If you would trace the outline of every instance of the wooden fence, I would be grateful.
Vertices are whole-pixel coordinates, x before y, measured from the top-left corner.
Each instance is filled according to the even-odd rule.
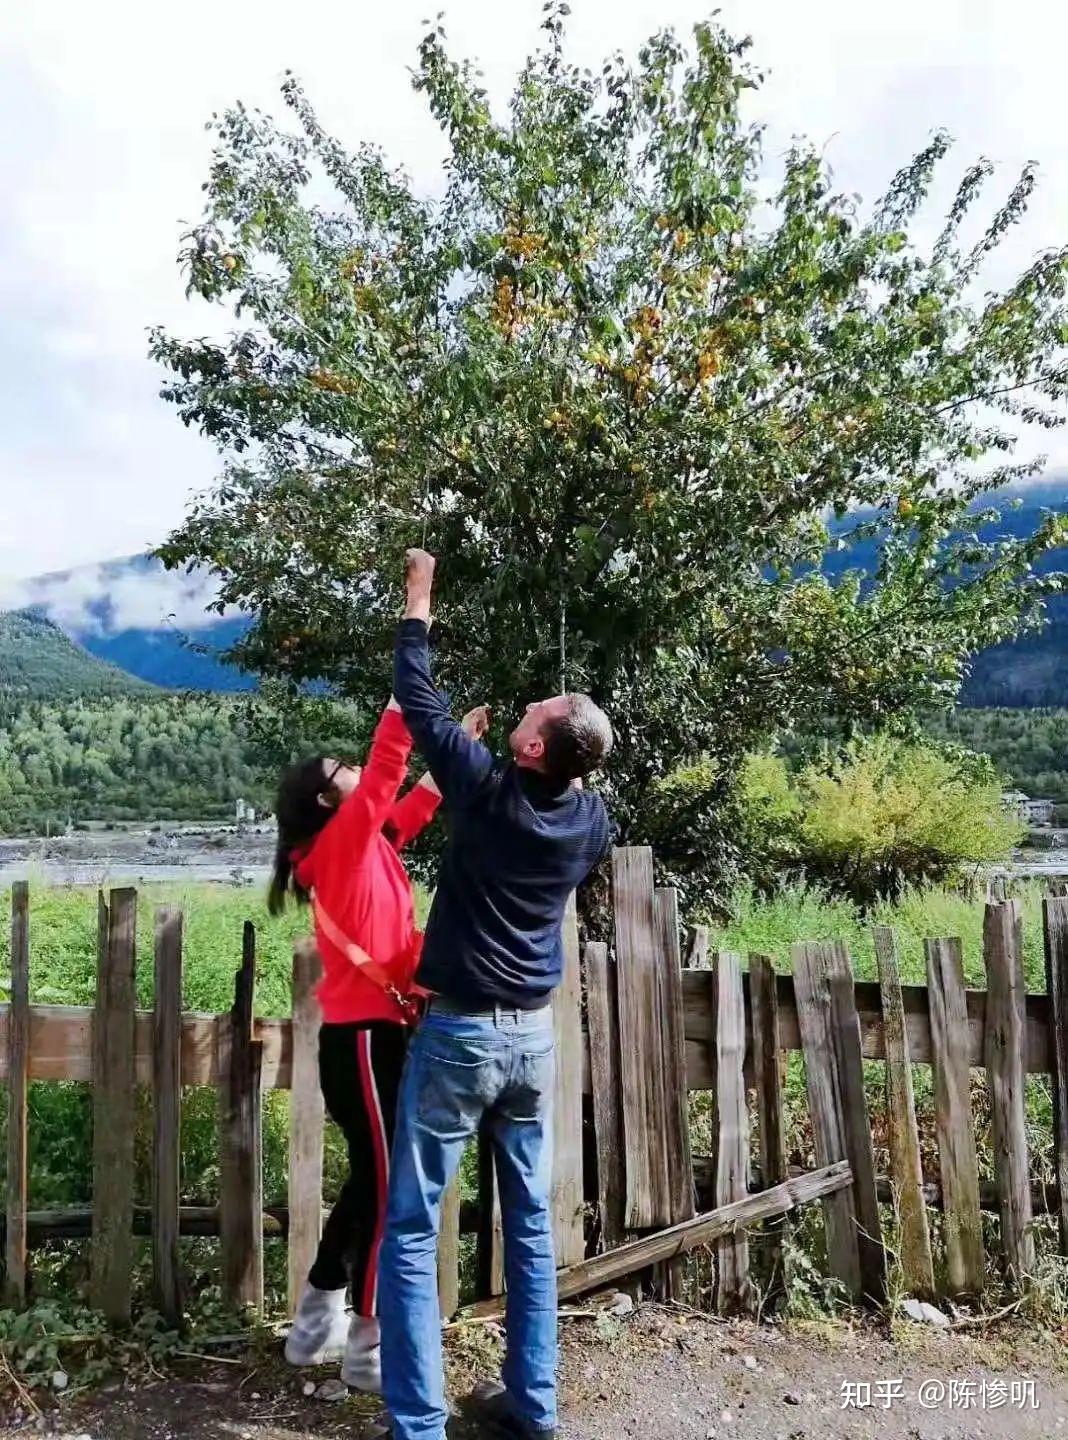
[[[744,1221],[822,1196],[829,1269],[856,1299],[880,1300],[886,1291],[885,1203],[896,1206],[904,1282],[917,1295],[978,1296],[987,1273],[980,1210],[997,1208],[1001,1259],[1010,1282],[1022,1284],[1034,1269],[1033,1194],[1024,1108],[1026,1075],[1051,1076],[1056,1183],[1037,1197],[1058,1216],[1060,1250],[1068,1254],[1068,897],[1050,896],[1044,902],[1047,993],[1024,993],[1020,907],[1012,900],[987,904],[984,930],[987,991],[965,990],[959,940],[926,941],[927,986],[902,986],[893,932],[875,931],[879,982],[854,982],[847,948],[839,942],[794,945],[791,974],[777,973],[766,955],[707,954],[701,931],[683,962],[675,891],[655,887],[651,851],[633,846],[613,855],[615,942],[580,948],[573,906],[564,925],[565,976],[553,1003],[558,1055],[553,1222],[564,1293],[616,1273],[631,1260],[668,1261],[714,1236],[716,1306],[724,1312],[751,1306],[754,1288]],[[287,1236],[291,1308],[314,1256],[322,1220],[323,1109],[317,1079],[317,955],[308,941],[294,948],[291,1017],[255,1018],[256,935],[246,923],[232,1009],[222,1016],[182,1013],[182,915],[168,908],[156,912],[154,1009],[135,1010],[136,891],[117,888],[99,902],[96,1007],[31,1006],[28,891],[18,883],[12,889],[11,1001],[0,1009],[0,1076],[7,1084],[6,1287],[15,1304],[25,1299],[30,1248],[52,1236],[91,1235],[90,1300],[115,1321],[129,1317],[133,1235],[150,1233],[157,1304],[175,1322],[182,1312],[181,1234],[218,1233],[224,1297],[237,1308],[262,1309],[264,1236]],[[28,1208],[27,1087],[30,1080],[88,1080],[93,1086],[93,1202],[89,1209],[38,1213]],[[462,1205],[455,1187],[444,1203],[438,1274],[444,1314],[458,1308],[460,1230],[475,1230],[477,1287],[484,1301],[503,1290],[502,1239],[489,1152],[481,1156],[479,1201]],[[194,1085],[218,1091],[220,1194],[217,1208],[179,1205],[181,1091]],[[269,1088],[290,1089],[288,1206],[263,1211],[260,1093]],[[788,1170],[782,1090],[784,1057],[802,1051],[817,1173],[799,1179]],[[152,1089],[152,1203],[147,1212],[133,1203],[136,1086]],[[932,1066],[939,1178],[921,1174],[912,1066]],[[863,1064],[885,1060],[890,1175],[876,1175]],[[980,1187],[971,1102],[971,1070],[988,1074],[995,1184],[992,1196]],[[711,1091],[711,1154],[691,1157],[689,1096],[695,1090]],[[942,1205],[941,1250],[929,1231],[931,1200]],[[678,1280],[677,1267],[667,1263],[656,1274],[666,1290]],[[694,1222],[697,1198],[718,1213]]]

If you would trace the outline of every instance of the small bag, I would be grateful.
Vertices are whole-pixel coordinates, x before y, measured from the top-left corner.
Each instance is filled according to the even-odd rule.
[[[334,946],[373,983],[392,999],[401,1011],[403,1023],[414,1028],[423,1017],[425,992],[420,991],[413,980],[418,951],[415,947],[405,970],[404,984],[408,987],[406,992],[401,989],[385,968],[345,934],[324,909],[317,897],[313,895],[313,910],[316,923]]]

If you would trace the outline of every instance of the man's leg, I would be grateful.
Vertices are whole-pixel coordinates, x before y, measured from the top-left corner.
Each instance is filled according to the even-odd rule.
[[[379,1288],[384,1393],[396,1440],[444,1440],[448,1411],[445,1399],[441,1354],[441,1326],[436,1273],[436,1250],[442,1193],[457,1170],[466,1141],[474,1134],[483,1111],[500,1089],[505,1073],[499,1046],[493,1042],[493,1026],[480,1044],[477,1023],[458,1017],[434,1015],[433,1009],[412,1041],[400,1091],[393,1151],[386,1234],[380,1255]]]
[[[546,1027],[519,1034],[511,1082],[489,1116],[496,1158],[505,1249],[507,1353],[502,1378],[512,1406],[529,1430],[552,1432],[556,1425],[557,1299],[554,1250],[549,1202],[552,1170],[553,1033],[550,1019]]]

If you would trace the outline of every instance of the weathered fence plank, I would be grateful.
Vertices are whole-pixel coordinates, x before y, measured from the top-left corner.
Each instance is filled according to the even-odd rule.
[[[263,1298],[262,1173],[261,1046],[253,1037],[255,966],[255,931],[250,921],[244,924],[242,965],[235,978],[235,999],[229,1017],[220,1017],[219,1028],[222,1111],[220,1133],[222,1290],[224,1301],[236,1309],[248,1308],[262,1314]]]
[[[743,1067],[746,1048],[745,1010],[740,957],[733,952],[721,951],[715,956],[713,999],[717,1068],[713,1099],[713,1153],[716,1164],[715,1203],[718,1208],[746,1198],[749,1156],[749,1128]],[[718,1313],[729,1314],[748,1309],[752,1298],[748,1267],[748,1241],[744,1231],[718,1241],[716,1248],[717,1272],[715,1303]]]
[[[597,1162],[597,1186],[602,1248],[611,1249],[620,1244],[624,1233],[625,1179],[620,1069],[621,1065],[616,990],[616,966],[609,958],[607,944],[590,941],[585,950],[587,1011],[593,1116]]]
[[[663,1053],[657,972],[660,957],[654,913],[653,857],[650,847],[620,847],[613,851],[613,878],[627,1203],[626,1223],[629,1228],[647,1228],[670,1223],[670,1199],[663,1122],[665,1103],[663,1074],[659,1060]]]
[[[663,1067],[666,1108],[664,1117],[667,1146],[669,1192],[672,1223],[679,1223],[695,1214],[688,1100],[687,1096],[681,986],[681,961],[679,935],[678,892],[672,888],[659,888],[654,893],[654,912],[660,949],[659,986],[663,1019]]]
[[[295,1310],[317,1252],[322,1228],[323,1147],[325,1115],[318,1070],[318,1038],[320,1014],[315,992],[321,969],[320,957],[313,941],[306,939],[295,942],[292,963],[292,1068],[288,1168],[288,1194],[290,1218],[287,1297],[290,1316]]]
[[[30,1050],[29,963],[29,891],[27,882],[15,881],[11,888],[10,969],[11,973],[9,1019],[6,1041],[7,1059],[7,1113],[6,1232],[5,1240],[6,1290],[11,1303],[20,1304],[25,1300],[27,1275],[27,1210],[28,1204],[27,1109]]]
[[[554,1157],[551,1202],[555,1248],[558,1264],[569,1266],[585,1256],[583,1223],[584,1203],[582,1112],[583,1078],[583,1042],[581,1008],[581,970],[576,903],[572,893],[565,914],[562,930],[564,965],[562,982],[553,995],[553,1019],[555,1043],[554,1090]]]
[[[842,1121],[842,1106],[835,1041],[823,947],[817,944],[796,944],[791,949],[798,1023],[805,1061],[806,1084],[812,1123],[815,1156],[818,1165],[826,1166],[847,1158],[847,1147]],[[850,1297],[859,1298],[862,1290],[854,1195],[851,1188],[833,1193],[823,1200],[828,1259],[832,1274],[841,1281]]]
[[[493,1142],[484,1124],[480,1129],[477,1140],[478,1194],[479,1214],[476,1251],[476,1291],[480,1299],[502,1294],[505,1288],[503,1234]]]
[[[111,890],[107,913],[106,939],[98,958],[97,996],[94,1022],[93,1127],[93,1232],[91,1250],[90,1296],[92,1305],[115,1323],[129,1321],[131,1296],[135,1107],[134,1037],[137,891],[128,888]]]
[[[984,961],[987,978],[986,1052],[991,1104],[994,1174],[1001,1203],[1001,1244],[1009,1278],[1019,1288],[1034,1272],[1035,1255],[1032,1222],[1025,1100],[1025,1075],[1023,1049],[1026,991],[1023,967],[1020,902],[1010,901],[1002,905],[987,905],[984,917]]]
[[[847,944],[837,941],[825,946],[825,953],[841,1102],[843,1132],[849,1161],[854,1174],[854,1199],[858,1227],[857,1244],[863,1296],[879,1305],[886,1296],[886,1262],[881,1233],[881,1223],[876,1193],[873,1141],[867,1108],[858,1016],[855,1005],[852,969]]]
[[[1068,1255],[1068,898],[1050,895],[1043,902],[1045,961],[1050,1010],[1049,1027],[1053,1075],[1052,1079],[1055,1168],[1059,1194],[1057,1211],[1061,1254]]]
[[[923,1180],[910,1057],[905,1025],[895,931],[881,926],[874,929],[874,943],[880,978],[886,1054],[886,1098],[889,1135],[890,1174],[901,1234],[900,1260],[904,1282],[909,1293],[926,1299],[934,1295],[933,1260],[927,1214],[922,1192]]]
[[[753,1065],[762,1185],[766,1188],[777,1185],[787,1178],[785,1131],[782,1103],[782,1086],[777,993],[774,968],[770,957],[754,953],[749,955],[749,984]],[[783,1282],[783,1235],[788,1221],[778,1216],[766,1247],[767,1267],[773,1289],[780,1288]]]
[[[709,947],[710,943],[709,926],[702,924],[697,924],[690,927],[688,938],[688,946],[683,964],[685,969],[707,969],[709,962]]]
[[[153,1070],[153,1272],[157,1307],[173,1327],[181,1325],[183,1310],[180,1267],[179,1224],[181,1145],[181,1022],[183,966],[182,947],[183,916],[180,910],[160,907],[155,914],[154,953]]]
[[[450,1320],[459,1307],[460,1176],[455,1176],[442,1195],[437,1256],[437,1277],[440,1313],[443,1319]]]
[[[711,974],[706,970],[687,970],[683,972],[682,983],[687,1056],[687,1087],[706,1091],[712,1084],[712,1069],[709,1058]],[[913,1064],[931,1064],[931,1047],[928,994],[925,985],[903,985],[902,995],[909,1052]],[[855,995],[861,1030],[862,1055],[865,1060],[886,1060],[880,990],[877,982],[855,982]],[[1027,1071],[1033,1075],[1051,1072],[1049,1001],[1044,993],[1027,995]],[[986,992],[968,989],[965,993],[967,1017],[965,1059],[968,1066],[980,1068],[985,1067],[985,1022]],[[778,997],[782,1049],[793,1052],[802,1049],[792,975],[779,973],[776,980]]]
[[[944,1211],[943,1231],[945,1244],[947,1289],[957,1297],[977,1295],[983,1290],[984,1261],[979,1202],[978,1171],[970,1101],[970,1074],[967,1059],[967,1019],[960,940],[931,939],[924,941],[929,989],[936,1132],[940,1158]]]

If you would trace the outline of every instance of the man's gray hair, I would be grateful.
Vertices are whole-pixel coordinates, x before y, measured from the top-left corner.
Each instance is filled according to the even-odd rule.
[[[606,715],[587,694],[571,693],[566,696],[568,704],[567,713],[546,722],[541,730],[545,745],[544,760],[546,775],[562,783],[586,777],[604,762],[612,748],[614,738],[611,725]]]

